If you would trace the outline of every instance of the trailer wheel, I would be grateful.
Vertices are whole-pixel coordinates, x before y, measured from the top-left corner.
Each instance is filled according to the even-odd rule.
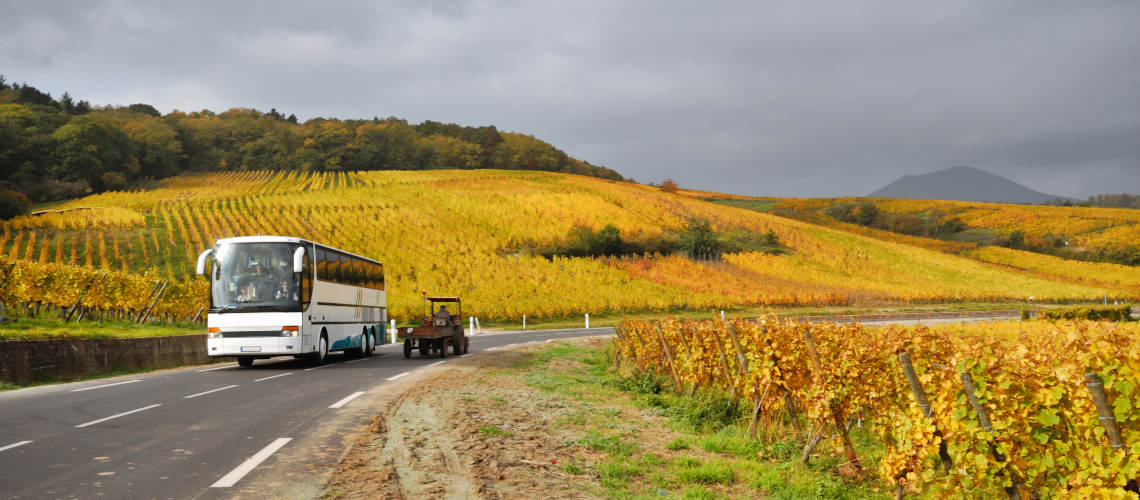
[[[431,346],[422,339],[418,341],[419,346],[419,352],[421,356],[428,356],[430,352]]]
[[[403,349],[405,359],[410,358],[412,351],[412,339],[405,339]]]

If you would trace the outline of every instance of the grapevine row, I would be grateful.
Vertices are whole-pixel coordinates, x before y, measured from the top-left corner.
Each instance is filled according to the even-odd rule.
[[[755,404],[757,425],[778,425],[786,419],[805,424],[818,436],[834,433],[848,457],[847,467],[858,475],[861,463],[846,438],[848,427],[862,421],[887,450],[876,466],[880,477],[903,491],[928,490],[969,497],[1001,495],[1065,497],[1135,497],[1136,478],[1140,478],[1140,409],[1134,404],[1140,384],[1139,324],[1019,322],[875,328],[853,324],[810,324],[768,317],[760,321],[626,321],[616,330],[615,353],[644,371],[653,371],[673,380],[678,390],[720,390]]]

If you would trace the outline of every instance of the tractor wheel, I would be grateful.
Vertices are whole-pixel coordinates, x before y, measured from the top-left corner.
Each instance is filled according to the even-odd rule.
[[[412,339],[405,339],[404,341],[403,350],[404,355],[405,359],[410,358],[412,351]]]
[[[453,336],[451,340],[452,345],[453,349],[453,354],[457,356],[463,354],[464,349],[465,345],[464,338],[461,331],[457,331]]]
[[[447,354],[447,338],[442,338],[437,341],[438,342],[439,356],[441,358],[446,358]]]
[[[429,355],[431,347],[427,341],[420,340],[418,345],[420,355],[425,357]]]
[[[468,337],[464,337],[463,344],[464,342],[463,350],[463,354],[467,354],[469,350],[469,339]]]

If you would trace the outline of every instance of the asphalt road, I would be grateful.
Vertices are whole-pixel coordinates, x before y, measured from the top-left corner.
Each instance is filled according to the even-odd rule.
[[[346,426],[355,434],[375,408],[368,405],[368,395],[413,376],[418,369],[463,360],[450,354],[447,358],[413,356],[405,360],[401,345],[384,345],[371,357],[355,358],[331,354],[328,363],[319,366],[290,358],[259,360],[246,370],[233,363],[192,367],[90,381],[38,387],[0,393],[0,498],[221,498],[256,495],[256,482],[288,477],[304,484],[307,472],[289,464],[289,470],[275,470],[272,463],[284,454],[315,456],[340,448]],[[472,336],[468,356],[517,345],[564,338],[612,334],[612,328],[517,332]],[[320,489],[297,494],[318,494]],[[335,455],[324,461],[335,464]]]
[[[612,334],[612,328],[514,332],[472,336],[468,356],[403,358],[401,344],[380,346],[372,357],[356,358],[333,354],[324,366],[287,358],[256,361],[253,367],[244,369],[231,362],[74,383],[29,388],[0,393],[0,498],[240,498],[269,496],[314,497],[321,492],[313,471],[334,468],[342,451],[377,412],[376,398],[400,384],[414,384],[417,376],[471,356],[523,344],[576,337]],[[963,321],[957,318],[947,320],[927,319],[920,322]],[[965,320],[1008,319],[995,317]]]

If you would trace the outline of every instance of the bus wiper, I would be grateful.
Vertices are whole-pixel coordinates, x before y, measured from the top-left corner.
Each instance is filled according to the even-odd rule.
[[[219,314],[235,308],[237,307],[237,304],[228,304],[217,311]]]

